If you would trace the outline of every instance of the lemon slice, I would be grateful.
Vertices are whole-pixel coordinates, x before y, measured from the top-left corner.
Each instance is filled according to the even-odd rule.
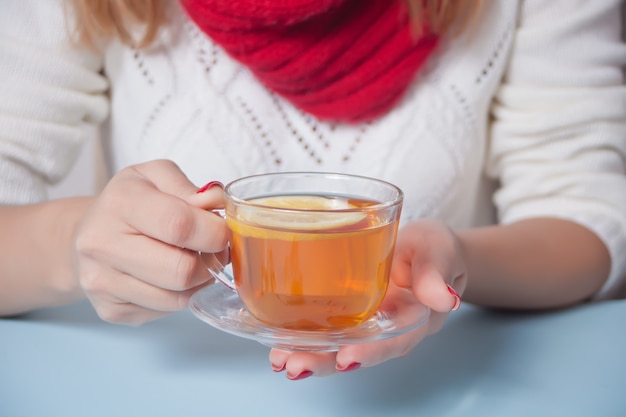
[[[340,210],[354,209],[358,207],[341,198],[328,198],[320,196],[302,195],[287,195],[258,198],[249,201],[260,207],[239,207],[239,217],[246,222],[266,227],[295,230],[315,230],[334,229],[351,225],[360,221],[366,217],[366,213],[358,212],[345,212]],[[276,208],[295,211],[277,211]]]
[[[357,208],[356,206],[348,202],[348,200],[344,198],[332,198],[310,195],[286,195],[282,196],[275,196],[258,198],[250,200],[249,201],[257,205],[279,208],[309,210],[336,210]]]

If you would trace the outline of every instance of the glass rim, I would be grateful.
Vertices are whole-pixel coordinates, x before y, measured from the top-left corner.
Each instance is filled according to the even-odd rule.
[[[238,206],[243,206],[268,209],[285,212],[298,213],[313,213],[318,212],[322,213],[331,211],[339,213],[344,212],[357,212],[381,210],[399,205],[403,202],[404,196],[404,192],[399,187],[392,183],[381,179],[355,174],[333,172],[317,171],[286,171],[284,172],[277,172],[254,174],[238,178],[228,183],[224,188],[226,198],[230,200]],[[297,176],[314,177],[319,177],[349,179],[355,179],[375,183],[394,191],[396,195],[394,198],[364,207],[348,208],[328,210],[329,209],[310,209],[288,208],[282,208],[258,204],[232,194],[232,187],[245,182],[249,182],[261,178],[284,177],[299,177]]]

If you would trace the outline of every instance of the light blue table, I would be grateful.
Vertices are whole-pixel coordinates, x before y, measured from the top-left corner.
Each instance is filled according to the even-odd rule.
[[[409,357],[351,373],[292,382],[270,370],[266,347],[213,329],[185,311],[136,329],[101,322],[87,303],[37,312],[21,318],[0,320],[0,416],[8,417],[229,416],[414,416],[445,417],[458,416],[503,417],[576,416],[595,417],[626,416],[626,300],[585,306],[571,311],[532,315],[496,314],[465,306],[452,317],[441,332],[422,343]]]

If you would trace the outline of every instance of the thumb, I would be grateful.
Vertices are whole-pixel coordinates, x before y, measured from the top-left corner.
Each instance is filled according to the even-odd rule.
[[[184,198],[187,203],[193,206],[207,210],[223,209],[225,205],[224,186],[220,181],[211,181],[206,184]]]
[[[220,208],[224,208],[223,184],[218,181],[212,181],[199,188],[191,182],[174,161],[166,160],[156,160],[136,165],[134,168],[137,172],[152,183],[156,188],[165,193],[178,197],[193,206],[206,210]]]
[[[461,300],[460,295],[451,285],[447,284],[442,274],[436,268],[431,265],[423,265],[418,271],[414,272],[412,289],[415,296],[419,301],[433,310],[439,312],[448,312],[460,309]]]

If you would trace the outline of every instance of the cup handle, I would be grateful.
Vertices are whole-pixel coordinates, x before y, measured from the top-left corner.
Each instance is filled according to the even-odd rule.
[[[214,253],[206,253],[198,252],[205,266],[212,276],[218,281],[236,293],[236,289],[233,276],[225,271],[225,267],[217,257]],[[216,209],[211,212],[225,219],[225,209]],[[207,257],[210,257],[208,264],[207,262]]]
[[[232,275],[225,271],[225,267],[220,261],[215,254],[211,253],[206,253],[198,252],[206,268],[215,279],[236,293],[236,289],[234,279]]]

